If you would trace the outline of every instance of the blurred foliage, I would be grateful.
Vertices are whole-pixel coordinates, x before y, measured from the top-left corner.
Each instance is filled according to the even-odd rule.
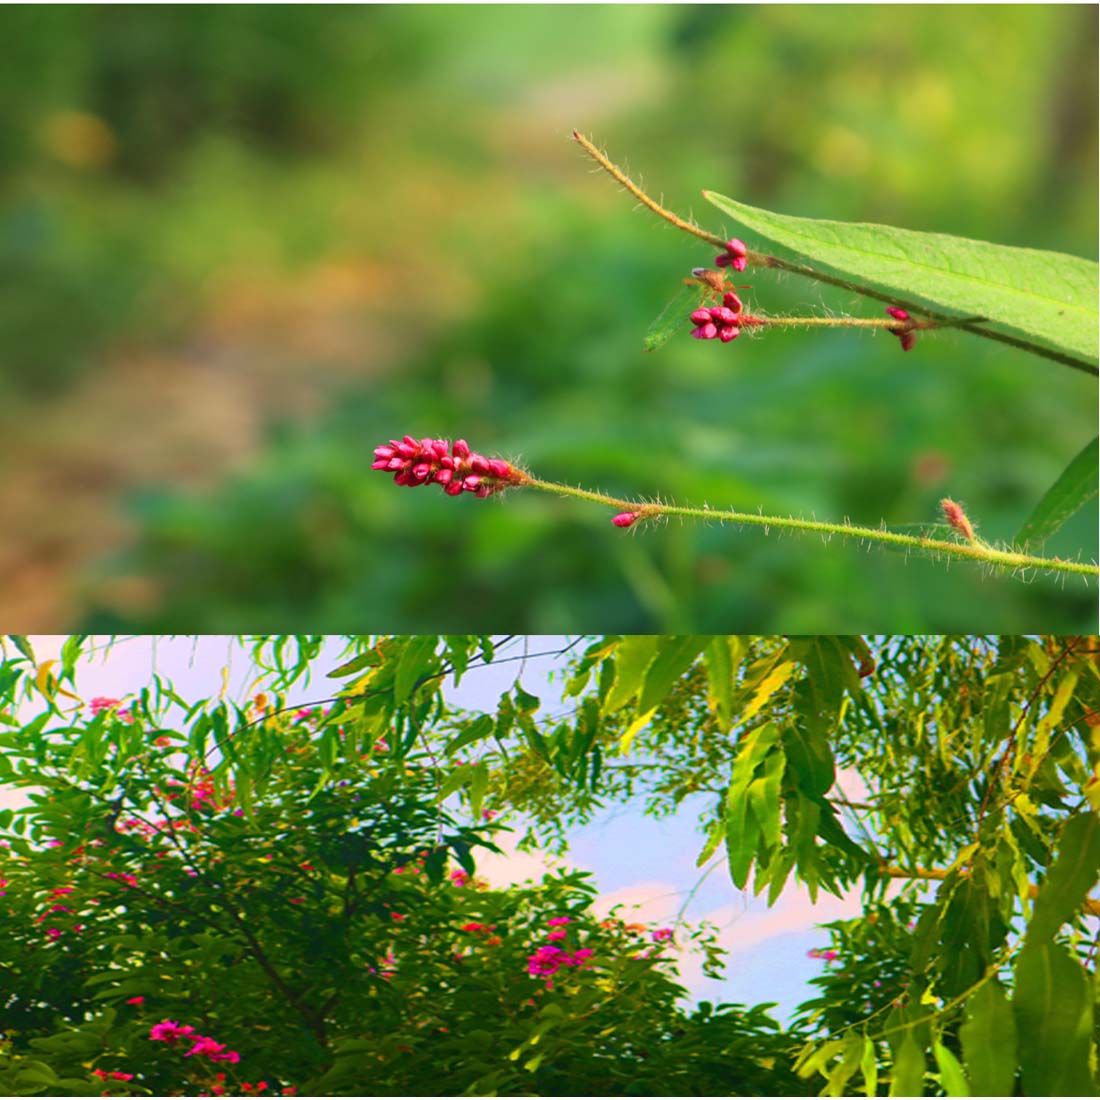
[[[1056,365],[952,333],[926,339],[907,357],[885,336],[783,332],[721,348],[678,338],[652,357],[640,349],[645,329],[709,250],[644,214],[577,155],[568,130],[584,129],[681,212],[704,186],[787,213],[892,224],[1095,256],[1095,10],[1065,6],[819,7],[742,6],[556,7],[6,8],[0,74],[0,268],[10,289],[0,310],[0,399],[20,412],[99,377],[132,347],[165,348],[203,364],[271,358],[254,415],[270,429],[238,469],[197,490],[135,471],[137,540],[82,573],[66,603],[71,619],[98,629],[256,628],[513,629],[521,630],[1091,630],[1096,603],[1085,585],[1011,578],[807,539],[674,524],[625,536],[597,509],[523,494],[487,502],[400,491],[367,469],[372,446],[395,434],[463,436],[483,452],[521,460],[539,475],[621,494],[893,524],[930,522],[943,494],[963,500],[987,540],[1008,539],[1095,428],[1095,383]],[[878,307],[809,283],[753,272],[747,300],[775,313],[808,308],[874,315]],[[1046,545],[1049,554],[1097,556],[1095,523],[1081,514]],[[327,410],[308,418],[276,395],[305,374]],[[208,405],[242,398],[211,369]],[[264,312],[240,304],[284,286]],[[74,536],[90,558],[100,550],[92,531]],[[77,406],[115,433],[115,418]],[[697,198],[694,213],[721,229]]]

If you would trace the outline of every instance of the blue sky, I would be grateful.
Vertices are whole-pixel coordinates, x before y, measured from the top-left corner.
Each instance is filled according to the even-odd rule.
[[[693,998],[747,1003],[778,1002],[777,1017],[786,1020],[796,1005],[814,993],[807,983],[825,964],[807,957],[808,949],[825,945],[826,937],[814,925],[859,913],[858,899],[820,895],[815,906],[798,886],[790,886],[770,911],[762,898],[735,889],[721,866],[700,883],[703,872],[694,865],[703,841],[697,827],[704,804],[682,806],[676,817],[657,820],[645,816],[638,805],[618,805],[600,814],[589,825],[571,831],[565,864],[593,873],[601,896],[597,908],[604,912],[617,903],[634,907],[635,919],[671,924],[695,888],[684,914],[686,921],[709,920],[721,929],[721,944],[731,952],[722,981],[703,978],[696,958],[683,958],[680,973]],[[224,679],[229,697],[243,701],[251,694],[257,672],[245,650],[228,638],[209,636],[199,638],[139,637],[121,640],[109,649],[101,648],[78,668],[78,694],[87,701],[96,695],[122,697],[149,683],[153,670],[171,679],[180,695],[189,700],[219,693]],[[449,682],[445,690],[452,703],[471,709],[495,709],[500,694],[520,678],[526,690],[541,697],[544,709],[556,714],[567,708],[560,698],[562,659],[533,656],[524,662],[510,662],[470,670],[457,688]],[[546,860],[536,854],[508,851],[505,857],[481,857],[478,871],[496,885],[540,876]],[[336,640],[315,666],[317,673],[312,684],[296,688],[290,702],[306,702],[332,694],[333,684],[323,674],[338,663],[340,643]],[[535,636],[513,644],[507,654],[561,649],[567,640],[557,636]],[[40,660],[55,657],[65,636],[36,636],[31,639]],[[0,789],[0,807],[20,803],[21,795]]]

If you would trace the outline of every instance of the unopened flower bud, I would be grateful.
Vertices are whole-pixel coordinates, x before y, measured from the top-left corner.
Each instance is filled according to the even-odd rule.
[[[633,525],[638,518],[638,513],[634,512],[623,512],[614,516],[611,521],[616,526],[622,528],[627,528]]]
[[[941,508],[948,523],[956,532],[964,537],[967,541],[972,543],[976,541],[974,530],[962,507],[956,502],[948,498],[941,500]]]

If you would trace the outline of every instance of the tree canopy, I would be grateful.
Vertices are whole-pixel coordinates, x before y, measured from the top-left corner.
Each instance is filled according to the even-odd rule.
[[[56,660],[41,660],[25,637],[8,636],[0,675],[0,787],[24,789],[27,804],[0,813],[0,1084],[11,1094],[547,1094],[904,1095],[1095,1094],[1096,1002],[1100,845],[1100,643],[1094,637],[594,636],[554,641],[565,672],[552,703],[523,688],[523,655],[540,642],[509,636],[346,636],[335,668],[323,636],[245,636],[260,673],[247,706],[218,693],[186,700],[161,673],[123,699],[82,699],[79,668],[92,640],[72,635]],[[478,856],[516,826],[530,848],[563,847],[567,831],[623,798],[641,798],[649,814],[699,813],[699,865],[725,864],[732,885],[774,902],[796,881],[816,894],[862,891],[862,915],[828,925],[830,965],[792,1026],[782,1030],[761,1006],[686,1004],[668,943],[692,945],[716,974],[723,963],[711,929],[657,928],[594,916],[592,880],[567,871],[521,887],[494,888],[477,876]],[[491,664],[518,673],[491,711],[456,707],[445,687]]]

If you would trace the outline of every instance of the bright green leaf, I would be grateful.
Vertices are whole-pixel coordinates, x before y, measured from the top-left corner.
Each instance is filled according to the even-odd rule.
[[[669,303],[648,329],[643,340],[643,349],[647,352],[655,351],[666,343],[678,330],[688,334],[690,330],[689,314],[701,305],[704,294],[703,286],[692,279],[692,284],[684,287]]]
[[[999,245],[940,234],[916,232],[882,225],[819,220],[781,215],[747,205],[706,190],[703,195],[719,209],[749,229],[805,258],[854,279],[894,292],[905,299],[919,299],[959,317],[981,315],[993,323],[1093,362],[1098,356],[1098,270],[1096,262],[1065,254]]]
[[[1029,944],[1037,944],[1052,938],[1061,926],[1076,913],[1100,875],[1100,820],[1094,812],[1080,812],[1067,820],[1062,828],[1057,855],[1051,866],[1036,898],[1032,919],[1028,927],[1026,939]]]
[[[933,1052],[940,1074],[941,1082],[947,1096],[970,1096],[969,1086],[961,1066],[953,1053],[940,1042],[936,1041],[933,1045]]]

